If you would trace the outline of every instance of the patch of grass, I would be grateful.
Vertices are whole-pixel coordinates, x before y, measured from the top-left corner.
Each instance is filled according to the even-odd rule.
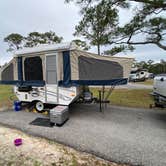
[[[143,89],[133,90],[135,89],[130,90],[126,89],[115,89],[109,98],[109,99],[111,102],[111,104],[116,105],[123,106],[134,107],[145,108],[149,108],[149,105],[155,103],[153,102],[153,98],[150,94],[151,90]],[[2,85],[0,85],[0,107],[5,106],[10,106],[14,103],[10,100],[10,96],[13,96],[14,94],[12,88],[12,86]],[[98,96],[98,92],[99,88],[91,88],[91,90],[93,93],[96,98]],[[15,95],[13,98],[16,99]],[[152,83],[152,80],[148,80],[151,81]]]
[[[155,81],[153,79],[149,79],[143,82],[137,82],[135,83],[146,85],[153,85],[153,81]]]
[[[112,93],[109,98],[111,104],[121,106],[133,107],[142,108],[149,108],[149,106],[150,104],[154,104],[153,98],[150,94],[152,90],[144,89],[134,89],[130,90],[126,89],[115,89]],[[91,92],[92,91],[94,96],[97,97],[98,95],[98,88],[91,88]]]
[[[14,95],[12,86],[4,85],[0,85],[0,107],[7,106],[11,106],[12,105],[12,101],[10,99],[11,96],[14,96],[11,98],[16,99],[16,97]]]

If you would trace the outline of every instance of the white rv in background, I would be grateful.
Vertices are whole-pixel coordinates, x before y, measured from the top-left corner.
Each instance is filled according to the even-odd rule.
[[[129,76],[129,81],[134,82],[144,81],[149,78],[152,78],[150,77],[154,74],[148,72],[147,69],[141,69],[133,68],[131,71],[130,75]]]
[[[157,106],[165,106],[166,104],[166,74],[162,74],[155,76],[154,80],[153,91],[153,93],[156,107]]]

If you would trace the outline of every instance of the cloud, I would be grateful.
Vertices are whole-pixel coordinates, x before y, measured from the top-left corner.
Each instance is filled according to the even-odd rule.
[[[8,34],[13,33],[19,33],[26,36],[29,32],[35,31],[44,32],[51,30],[56,31],[57,35],[62,36],[66,41],[70,41],[74,38],[72,34],[73,34],[75,26],[81,18],[79,14],[79,7],[71,3],[66,5],[63,0],[30,0],[26,1],[20,0],[1,0],[0,3],[0,24],[1,22],[0,31],[0,65],[7,61],[9,61],[12,57],[12,53],[7,53],[6,50],[8,46],[3,40]],[[166,59],[164,56],[166,54],[160,49],[156,48],[156,46],[139,46],[137,50],[132,53],[127,53],[135,55],[138,60],[147,59],[147,58],[156,59],[160,58]],[[120,18],[121,22],[125,21],[130,19],[131,15],[126,14],[130,12],[124,10],[120,13],[122,18]],[[91,51],[96,51],[95,47]]]
[[[74,27],[80,19],[79,10],[77,7],[71,4],[64,4],[64,0],[58,1],[60,0],[46,0],[48,1],[42,0],[30,0],[26,1],[18,0],[10,1],[12,0],[4,0],[0,1],[0,19],[1,23],[0,30],[0,63],[1,65],[6,61],[10,60],[12,57],[12,53],[6,53],[7,45],[3,40],[8,34],[13,33],[19,33],[23,35],[27,35],[29,32],[36,31],[45,32],[51,30],[55,31],[59,36],[63,36],[65,40],[65,41],[69,41],[73,39]]]

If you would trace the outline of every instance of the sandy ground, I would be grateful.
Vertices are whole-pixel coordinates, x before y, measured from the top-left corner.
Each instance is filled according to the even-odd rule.
[[[25,165],[36,165],[34,166],[43,165],[54,165],[58,166],[63,165],[63,166],[68,165],[74,166],[81,165],[88,165],[95,166],[99,165],[118,166],[123,166],[125,165],[120,165],[115,163],[109,162],[89,154],[80,152],[73,149],[56,143],[42,138],[33,137],[26,134],[20,131],[2,126],[0,126],[0,165],[10,165],[14,166]],[[17,147],[13,144],[13,140],[17,138],[22,138],[23,140],[23,144]]]

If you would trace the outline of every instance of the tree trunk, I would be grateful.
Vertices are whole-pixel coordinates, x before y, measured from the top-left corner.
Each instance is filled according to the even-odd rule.
[[[16,44],[16,49],[19,50],[19,46],[17,45]]]
[[[98,55],[100,55],[100,44],[97,45]]]

